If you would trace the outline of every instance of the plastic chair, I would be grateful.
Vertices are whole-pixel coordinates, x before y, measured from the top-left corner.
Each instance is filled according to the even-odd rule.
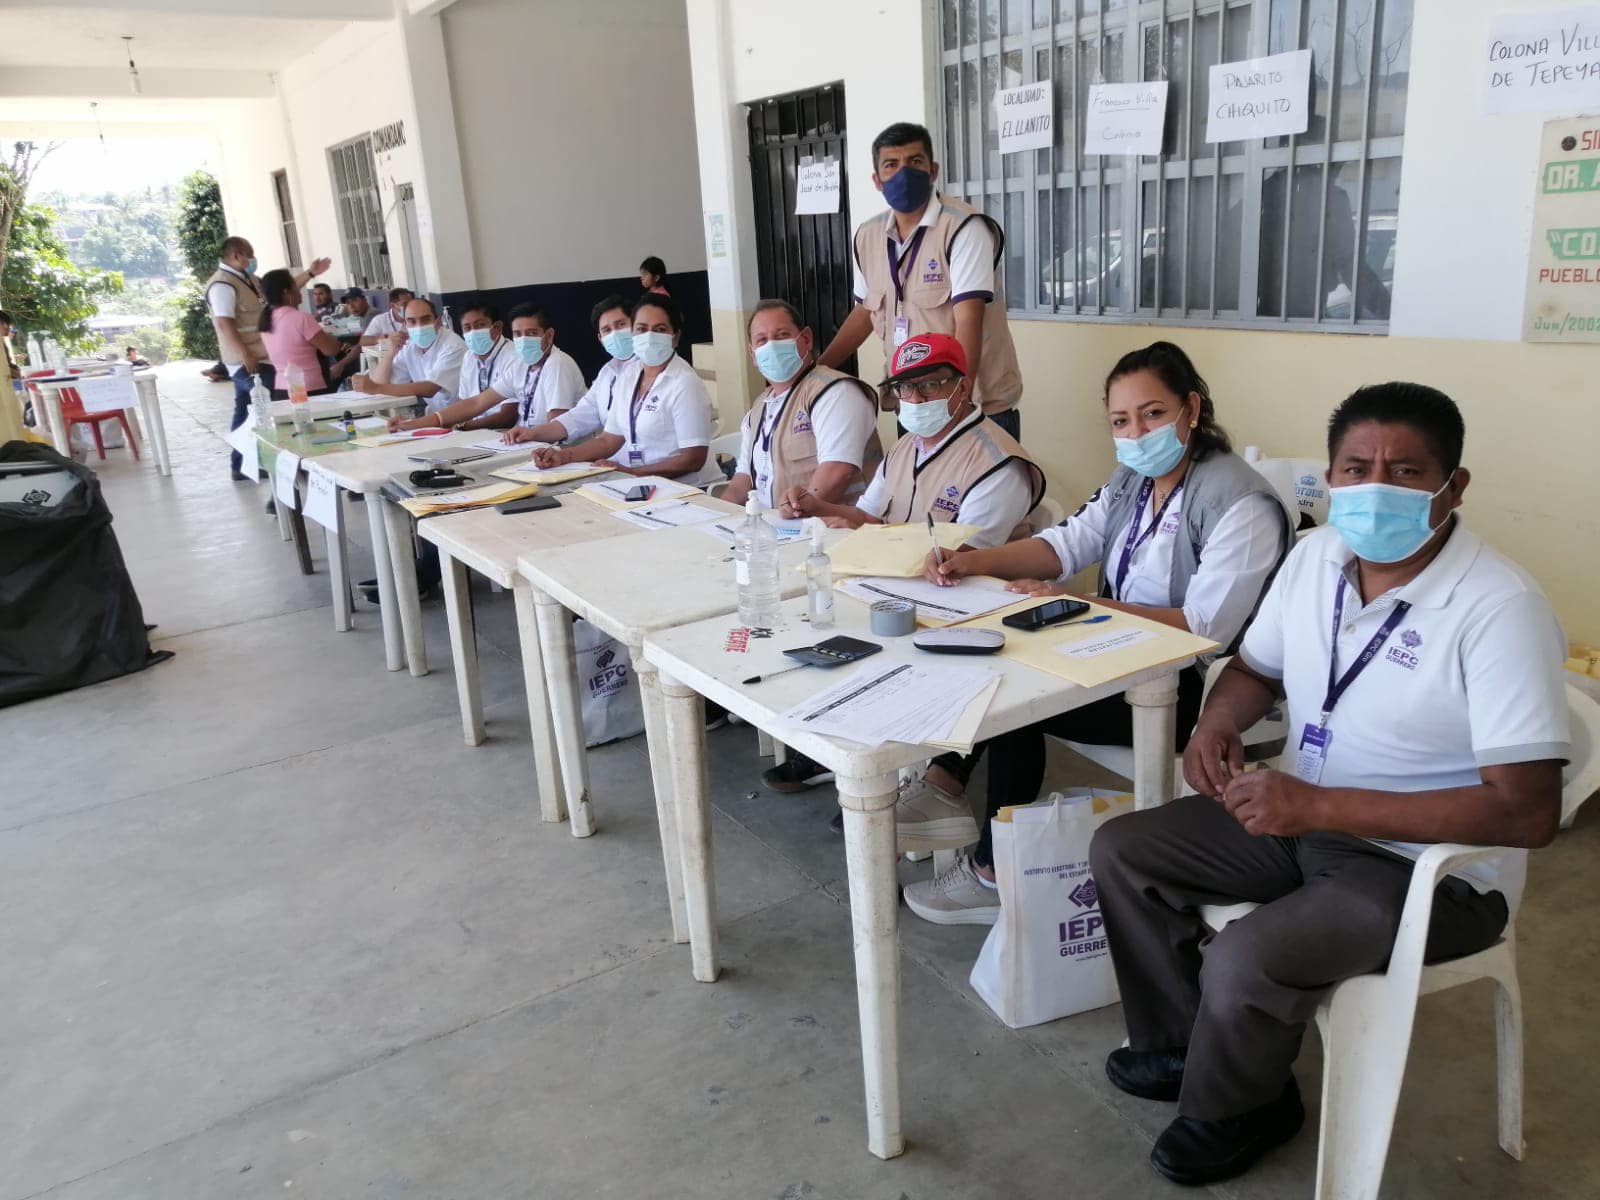
[[[1423,961],[1434,893],[1439,881],[1452,869],[1498,854],[1502,848],[1441,844],[1429,847],[1416,861],[1389,965],[1384,973],[1358,976],[1336,984],[1319,1005],[1316,1021],[1324,1043],[1324,1070],[1316,1188],[1317,1200],[1377,1200],[1414,1026],[1417,997],[1487,978],[1496,982],[1497,1101],[1499,1146],[1514,1159],[1523,1159],[1523,1018],[1514,949],[1514,922],[1493,947],[1463,958],[1427,965]],[[1600,782],[1596,732],[1600,730],[1600,704],[1569,684],[1567,688],[1573,735],[1571,759],[1563,772],[1563,826],[1569,823]],[[1257,908],[1253,903],[1201,907],[1200,916],[1211,929],[1219,930]]]
[[[742,432],[735,433],[715,437],[708,447],[708,462],[720,466],[721,457],[736,461],[740,448]],[[720,495],[727,487],[731,479],[731,470],[728,478],[712,482],[705,488],[707,494],[715,497]]]
[[[1042,500],[1038,508],[1044,523],[1040,528],[1046,528],[1061,524],[1065,517],[1065,509],[1058,501],[1047,495]]]
[[[100,426],[104,421],[117,420],[122,425],[127,445],[137,462],[140,458],[137,441],[125,410],[103,413],[88,414],[84,410],[81,397],[75,387],[64,387],[59,390],[59,401],[61,416],[66,425],[69,439],[72,426],[88,423],[99,461],[105,461],[106,457],[104,441]],[[38,385],[30,385],[30,390],[35,395],[36,403],[43,403]]]
[[[1318,526],[1326,524],[1328,515],[1328,486],[1324,476],[1327,464],[1317,459],[1285,458],[1263,458],[1250,461],[1250,465],[1272,486],[1289,513],[1293,525],[1298,527],[1300,514],[1306,514]]]

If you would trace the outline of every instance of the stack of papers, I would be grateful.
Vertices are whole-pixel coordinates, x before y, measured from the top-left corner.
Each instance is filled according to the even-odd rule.
[[[489,473],[496,477],[520,483],[534,483],[553,485],[598,474],[609,473],[609,468],[599,467],[586,463],[579,463],[553,468],[541,468],[531,462],[502,468]]]
[[[991,577],[975,576],[962,579],[958,585],[945,587],[917,578],[859,577],[842,580],[838,585],[838,591],[869,604],[885,600],[904,600],[916,603],[918,623],[942,625],[964,621],[1016,605],[1023,597],[1005,590],[1005,584]]]
[[[686,496],[700,494],[700,489],[658,476],[620,478],[614,482],[584,484],[577,492],[607,509],[616,510],[647,504],[656,504]],[[654,489],[648,500],[630,503],[624,499],[628,491],[639,486],[646,486]]]
[[[904,578],[921,576],[924,562],[934,544],[925,523],[898,525],[864,525],[828,549],[834,575],[884,576]],[[977,526],[938,522],[933,527],[941,550],[952,550],[962,545],[979,530]]]
[[[997,673],[986,666],[927,661],[907,662],[871,659],[831,687],[786,712],[783,716],[805,730],[867,745],[893,741],[914,745],[965,746],[969,749],[1000,681]],[[958,732],[966,737],[964,742],[953,741]]]
[[[493,454],[503,454],[521,451],[531,452],[536,449],[549,447],[549,443],[539,442],[512,443],[505,440],[503,434],[490,434],[476,441],[465,443],[466,447],[486,451]]]
[[[733,548],[736,543],[736,535],[746,519],[745,515],[722,514],[712,513],[718,519],[695,526],[719,541],[727,548]],[[769,510],[762,513],[763,519],[774,528],[780,546],[807,539],[809,534],[805,519],[786,520]]]
[[[400,501],[401,507],[416,517],[491,505],[538,494],[539,489],[536,484],[521,485],[505,482],[415,496]]]
[[[410,441],[425,441],[446,435],[451,431],[434,428],[391,433],[383,432],[360,436],[354,438],[354,445],[370,448]],[[386,419],[382,424],[387,425]]]
[[[716,509],[680,500],[657,504],[647,504],[614,511],[612,516],[645,529],[657,530],[704,524],[718,520],[722,514]]]

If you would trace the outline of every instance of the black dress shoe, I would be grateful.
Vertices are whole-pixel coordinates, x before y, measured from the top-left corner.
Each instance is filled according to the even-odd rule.
[[[1183,1079],[1186,1057],[1186,1046],[1154,1051],[1137,1051],[1123,1046],[1111,1052],[1106,1061],[1106,1076],[1121,1091],[1145,1099],[1160,1101],[1174,1101],[1178,1099]]]
[[[1243,1173],[1270,1150],[1292,1139],[1303,1126],[1305,1115],[1297,1085],[1292,1077],[1276,1100],[1241,1115],[1213,1121],[1204,1121],[1181,1116],[1172,1122],[1155,1143],[1149,1160],[1156,1171],[1177,1184],[1199,1186],[1226,1180]]]

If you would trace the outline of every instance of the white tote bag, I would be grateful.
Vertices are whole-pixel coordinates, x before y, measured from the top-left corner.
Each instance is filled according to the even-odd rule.
[[[992,822],[994,869],[1003,908],[970,974],[971,986],[1009,1028],[1030,1026],[1115,1003],[1119,996],[1088,856],[1091,835],[1106,821],[1133,808],[1131,794],[1095,789],[1070,789],[1032,805],[1003,809]]]
[[[639,734],[644,727],[639,686],[625,646],[580,617],[573,624],[582,719],[586,746],[594,746]]]

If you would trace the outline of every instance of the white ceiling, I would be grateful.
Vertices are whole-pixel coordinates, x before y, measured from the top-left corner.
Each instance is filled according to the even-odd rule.
[[[127,56],[122,36],[133,35],[133,57],[140,68],[226,68],[232,65],[255,72],[278,70],[324,41],[347,23],[342,20],[273,19],[244,15],[139,11],[125,7],[70,7],[0,4],[0,66],[110,68],[126,66]],[[249,5],[242,0],[238,7],[248,11]]]

